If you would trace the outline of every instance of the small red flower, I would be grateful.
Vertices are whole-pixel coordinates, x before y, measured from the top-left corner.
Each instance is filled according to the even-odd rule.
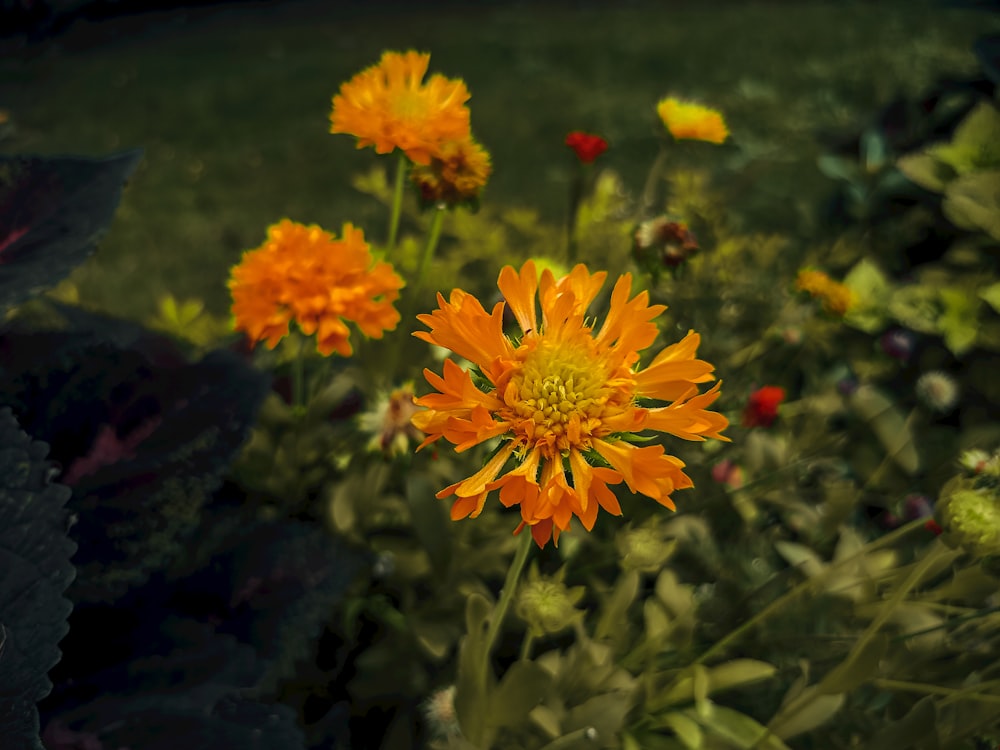
[[[573,131],[567,135],[565,142],[567,146],[572,148],[581,162],[585,164],[591,163],[607,149],[609,144],[605,139],[597,135],[590,134],[579,131]]]
[[[785,398],[785,390],[777,386],[765,386],[751,393],[743,413],[742,423],[744,427],[770,427],[778,416],[778,408]]]
[[[925,529],[932,533],[936,536],[940,536],[943,532],[943,528],[933,519],[928,519],[924,525]]]

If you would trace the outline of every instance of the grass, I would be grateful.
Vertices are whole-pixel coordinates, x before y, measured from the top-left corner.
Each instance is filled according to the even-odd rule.
[[[734,136],[730,146],[687,154],[744,187],[740,211],[793,232],[807,232],[817,203],[832,187],[814,168],[821,133],[849,131],[897,93],[917,93],[943,74],[964,74],[976,68],[969,46],[978,35],[999,25],[994,15],[909,1],[859,4],[834,2],[744,3],[633,2],[619,6],[490,3],[430,9],[372,9],[308,0],[269,7],[225,7],[207,11],[152,15],[79,28],[41,47],[10,47],[0,65],[0,106],[10,112],[18,131],[0,145],[7,152],[100,154],[141,145],[146,157],[127,192],[111,230],[94,258],[74,276],[84,301],[125,317],[146,318],[164,293],[204,298],[212,311],[225,312],[229,303],[224,281],[242,251],[261,244],[266,226],[284,216],[336,230],[347,220],[359,224],[374,241],[385,238],[385,209],[349,186],[349,178],[379,162],[371,150],[357,151],[350,137],[328,134],[329,101],[343,80],[376,61],[383,50],[415,48],[432,52],[431,70],[465,79],[470,89],[473,131],[493,155],[495,170],[484,201],[533,206],[552,222],[563,222],[572,160],[562,138],[572,128],[602,133],[613,143],[601,163],[619,171],[637,191],[658,148],[654,104],[667,93],[698,99],[724,111]]]

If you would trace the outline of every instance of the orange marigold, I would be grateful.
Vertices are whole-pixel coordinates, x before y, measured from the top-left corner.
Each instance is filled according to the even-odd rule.
[[[233,268],[228,285],[234,298],[232,308],[236,329],[245,331],[253,342],[264,341],[272,350],[289,331],[289,324],[293,319],[305,335],[317,334],[318,350],[325,356],[335,351],[345,357],[353,354],[346,321],[353,322],[366,337],[379,338],[398,324],[400,316],[393,305],[404,283],[388,262],[374,263],[362,231],[346,223],[340,240],[315,225],[307,226],[284,219],[268,228],[268,238],[259,248],[245,252],[240,263]]]
[[[406,53],[385,52],[379,63],[359,73],[341,86],[340,92],[333,99],[330,132],[351,134],[358,138],[357,147],[374,146],[377,153],[389,153],[399,147],[414,163],[427,164],[443,142],[468,138],[470,131],[470,114],[465,102],[471,97],[463,81],[435,74],[423,83],[431,55],[410,50]]]
[[[660,101],[657,106],[657,112],[664,125],[675,139],[695,139],[720,144],[724,142],[728,136],[729,132],[722,116],[718,111],[693,103],[670,97]]]
[[[824,272],[812,269],[801,269],[798,274],[795,283],[796,289],[806,292],[812,297],[821,301],[825,310],[830,313],[839,317],[845,315],[849,310],[853,302],[853,292],[845,285],[832,279]]]
[[[411,179],[419,188],[422,200],[428,203],[445,203],[449,205],[475,200],[486,183],[492,169],[489,153],[470,137],[459,141],[448,141],[443,143],[427,165],[415,165],[411,172]]]
[[[417,318],[431,329],[413,334],[426,342],[445,347],[476,365],[476,377],[447,358],[441,376],[427,369],[423,374],[437,391],[416,400],[427,409],[413,416],[413,423],[427,435],[421,448],[444,436],[460,452],[498,436],[503,442],[479,472],[438,492],[438,497],[456,496],[450,513],[454,520],[480,514],[489,493],[497,489],[503,506],[519,505],[522,520],[515,533],[528,526],[539,547],[569,528],[573,515],[590,531],[600,508],[617,515],[622,511],[610,486],[624,481],[631,492],[644,494],[673,510],[672,491],[693,486],[681,460],[666,453],[661,445],[633,445],[628,438],[643,430],[662,431],[687,440],[726,439],[720,432],[729,424],[723,415],[706,410],[719,396],[719,384],[701,394],[697,385],[714,380],[712,364],[694,357],[701,338],[694,331],[659,353],[645,369],[638,369],[639,352],[652,344],[659,332],[653,321],[666,307],[650,304],[645,291],[630,299],[631,274],[622,275],[615,285],[605,323],[597,332],[585,321],[586,310],[604,283],[606,272],[591,273],[581,264],[558,281],[548,269],[539,274],[531,260],[518,271],[508,265],[500,272],[498,284],[523,335],[513,341],[503,333],[504,301],[487,313],[477,298],[456,288],[448,301],[438,294],[439,309]],[[536,295],[542,312],[536,313]]]

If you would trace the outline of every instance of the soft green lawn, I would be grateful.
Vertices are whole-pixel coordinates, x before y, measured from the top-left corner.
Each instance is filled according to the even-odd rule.
[[[338,231],[343,221],[358,223],[375,242],[385,236],[384,208],[349,187],[349,177],[387,158],[355,149],[352,137],[328,134],[329,101],[341,82],[378,59],[382,50],[415,48],[432,52],[431,70],[465,79],[471,91],[473,130],[493,155],[495,170],[484,201],[533,205],[551,220],[562,222],[573,158],[561,141],[572,128],[602,133],[613,142],[602,164],[619,170],[637,191],[657,148],[654,103],[667,93],[698,99],[725,112],[734,136],[729,146],[686,149],[686,156],[739,183],[746,203],[733,207],[802,233],[810,230],[807,218],[831,185],[816,172],[817,133],[854,127],[897,92],[917,93],[940,75],[966,73],[976,68],[969,47],[978,34],[1000,25],[996,15],[906,1],[874,3],[611,3],[586,10],[529,4],[467,4],[467,8],[363,11],[361,2],[346,10],[334,2],[285,3],[281,8],[222,9],[185,16],[147,16],[94,30],[79,29],[43,48],[8,52],[0,67],[0,107],[8,109],[18,129],[0,148],[12,152],[100,154],[141,145],[147,154],[96,257],[74,276],[86,301],[127,317],[147,317],[162,293],[204,297],[216,313],[228,308],[225,278],[242,251],[259,245],[267,225],[285,216]]]

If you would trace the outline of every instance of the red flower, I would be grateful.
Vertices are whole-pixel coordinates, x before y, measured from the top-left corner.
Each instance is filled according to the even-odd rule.
[[[943,532],[942,527],[933,519],[928,519],[924,525],[925,529],[931,532],[936,536],[940,536]]]
[[[573,131],[567,135],[565,143],[573,149],[581,162],[585,164],[591,163],[608,148],[608,142],[603,138],[597,135],[589,134],[579,131]]]
[[[744,427],[768,427],[772,425],[778,414],[778,408],[785,398],[785,390],[777,386],[764,386],[752,393],[744,410],[742,422]]]

